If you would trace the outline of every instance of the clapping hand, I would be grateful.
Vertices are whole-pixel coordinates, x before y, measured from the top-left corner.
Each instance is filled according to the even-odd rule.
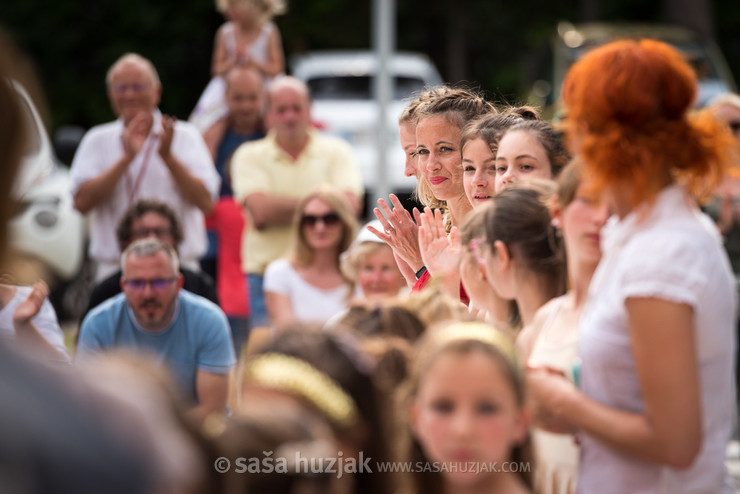
[[[368,225],[368,229],[392,248],[396,257],[402,259],[414,272],[419,270],[424,265],[421,256],[418,237],[418,224],[420,215],[418,210],[413,209],[414,219],[403,206],[397,196],[391,194],[389,198],[393,205],[392,209],[384,199],[378,199],[379,208],[375,208],[373,212],[383,227],[384,231],[380,231]]]
[[[152,113],[143,111],[132,118],[125,127],[122,139],[124,151],[131,159],[141,151],[151,131],[153,120]]]
[[[442,276],[446,278],[458,278],[461,255],[462,250],[457,227],[452,227],[448,238],[444,225],[444,220],[441,210],[431,210],[428,206],[420,216],[419,243],[423,263],[432,276]]]
[[[163,160],[167,163],[168,159],[171,155],[171,149],[174,133],[175,119],[165,114],[162,118],[162,132],[160,139],[159,153]]]

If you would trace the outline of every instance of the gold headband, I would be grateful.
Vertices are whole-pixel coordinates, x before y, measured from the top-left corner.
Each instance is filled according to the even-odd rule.
[[[287,391],[295,394],[306,400],[324,414],[333,422],[342,427],[351,426],[357,421],[359,414],[354,401],[336,382],[303,360],[283,354],[273,353],[268,353],[256,357],[249,362],[245,374],[252,382],[273,388]]]
[[[502,332],[491,325],[481,322],[471,321],[469,322],[458,322],[444,328],[434,331],[434,340],[442,344],[457,340],[472,340],[479,341],[497,348],[516,368],[517,356],[516,349],[513,340]]]

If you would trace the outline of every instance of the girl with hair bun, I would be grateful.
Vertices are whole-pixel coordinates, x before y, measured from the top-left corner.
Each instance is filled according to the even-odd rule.
[[[588,299],[579,322],[580,390],[557,374],[544,370],[529,371],[529,383],[539,408],[548,412],[540,422],[551,431],[578,431],[581,448],[578,483],[579,492],[619,493],[632,492],[648,493],[733,492],[724,464],[726,447],[732,434],[735,413],[732,365],[735,353],[735,288],[731,270],[716,228],[699,211],[695,198],[714,189],[730,165],[731,136],[716,119],[689,117],[697,86],[695,74],[679,52],[665,43],[652,40],[623,40],[594,49],[572,67],[565,80],[563,98],[567,108],[566,133],[571,147],[584,164],[583,175],[591,192],[605,198],[616,216],[602,231],[603,257],[590,283]]]

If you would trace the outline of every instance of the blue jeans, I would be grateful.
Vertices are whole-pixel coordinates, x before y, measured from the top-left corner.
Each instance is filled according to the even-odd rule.
[[[250,318],[252,327],[270,326],[270,320],[266,309],[263,286],[264,276],[248,272],[247,277],[247,284],[249,296],[250,308]]]

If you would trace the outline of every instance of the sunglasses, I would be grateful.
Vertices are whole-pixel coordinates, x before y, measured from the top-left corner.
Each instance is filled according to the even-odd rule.
[[[731,121],[727,123],[733,133],[738,133],[736,132],[740,131],[740,121]]]
[[[339,215],[333,212],[321,216],[304,214],[301,218],[301,226],[306,227],[314,227],[319,222],[323,223],[326,226],[333,226],[339,223],[340,219]]]
[[[148,284],[153,290],[158,291],[168,288],[178,277],[173,277],[171,278],[158,278],[149,280],[141,279],[127,279],[123,281],[124,285],[128,288],[134,291],[143,291]]]

